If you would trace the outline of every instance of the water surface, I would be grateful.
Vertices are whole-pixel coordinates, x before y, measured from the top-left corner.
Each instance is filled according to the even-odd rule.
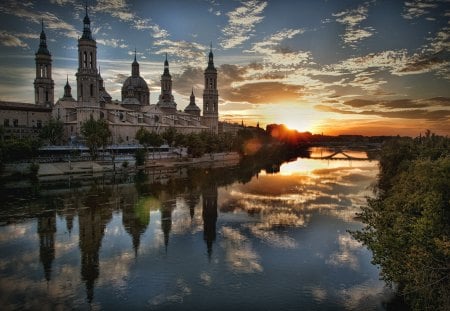
[[[214,169],[180,169],[153,171],[136,176],[104,177],[86,182],[70,180],[52,184],[41,183],[32,190],[23,188],[4,191],[0,216],[0,302],[5,309],[53,309],[58,308],[93,309],[208,310],[356,310],[382,310],[390,294],[379,279],[379,270],[370,263],[371,253],[352,238],[347,231],[361,228],[362,224],[354,217],[360,206],[364,204],[378,173],[377,162],[348,160],[344,157],[338,160],[300,159],[278,166],[242,166]],[[311,156],[325,157],[327,151],[314,149]],[[365,157],[364,153],[347,153],[354,157]]]

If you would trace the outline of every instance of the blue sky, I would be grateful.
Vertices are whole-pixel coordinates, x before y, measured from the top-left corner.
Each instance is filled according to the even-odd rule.
[[[264,1],[260,0],[244,1],[197,0],[171,1],[89,0],[88,5],[92,28],[98,49],[98,61],[107,89],[115,99],[120,99],[121,84],[129,76],[135,47],[138,54],[141,74],[150,86],[151,103],[155,103],[160,90],[159,80],[163,70],[164,53],[168,52],[176,102],[181,110],[189,103],[188,97],[193,86],[200,108],[203,83],[203,74],[211,42],[219,75],[220,119],[253,124],[284,123],[293,128],[331,134],[349,133],[417,135],[427,129],[443,134],[450,134],[450,0],[368,1]],[[4,1],[0,5],[0,65],[3,73],[0,78],[0,100],[33,102],[34,56],[39,44],[40,20],[44,20],[49,49],[53,57],[53,75],[55,82],[55,98],[61,97],[67,74],[75,94],[75,73],[77,69],[77,38],[81,35],[85,1],[66,0],[28,1]]]

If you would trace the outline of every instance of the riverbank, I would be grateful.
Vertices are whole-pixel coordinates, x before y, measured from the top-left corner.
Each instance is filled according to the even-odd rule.
[[[136,169],[134,159],[127,161],[118,161],[114,162],[110,161],[72,161],[62,162],[40,163],[37,175],[39,178],[51,176],[65,175],[92,174],[111,172],[124,172]],[[207,166],[218,167],[231,165],[235,165],[239,162],[240,158],[239,154],[235,152],[230,152],[226,153],[216,153],[206,154],[201,157],[196,158],[182,157],[177,156],[158,159],[147,159],[146,164],[138,168],[145,169],[165,167],[167,168],[181,166],[188,166],[192,165],[199,166]],[[3,176],[22,175],[28,174],[31,162],[16,164],[7,164],[4,169]]]

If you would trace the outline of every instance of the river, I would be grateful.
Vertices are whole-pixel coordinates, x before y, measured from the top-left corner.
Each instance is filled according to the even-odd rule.
[[[298,158],[281,165],[245,166],[218,168],[180,168],[170,172],[153,171],[132,176],[104,177],[83,181],[65,180],[61,183],[3,189],[0,216],[0,301],[3,310],[16,309],[73,309],[224,310],[383,310],[392,293],[379,278],[379,269],[371,264],[371,253],[347,232],[361,228],[362,224],[355,216],[366,197],[371,195],[378,171],[377,161],[341,159],[318,159]],[[323,156],[330,151],[313,148],[312,155]],[[364,152],[345,152],[358,159],[366,156]]]

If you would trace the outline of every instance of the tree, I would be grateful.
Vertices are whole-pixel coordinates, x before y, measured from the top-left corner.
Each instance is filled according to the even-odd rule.
[[[91,115],[90,119],[84,122],[81,127],[81,133],[84,137],[86,141],[86,144],[90,150],[91,155],[94,160],[98,157],[98,149],[101,147],[105,147],[107,144],[111,135],[107,122],[104,119],[94,120]]]
[[[359,215],[365,224],[363,229],[353,233],[356,239],[364,243],[373,253],[373,263],[381,266],[381,276],[389,284],[396,284],[400,293],[414,310],[446,310],[450,304],[450,149],[450,139],[428,134],[424,137],[413,139],[397,139],[384,145],[381,154],[377,197],[368,200],[367,206],[362,207],[362,211]]]
[[[64,124],[60,120],[52,118],[50,118],[50,119],[46,125],[42,128],[40,134],[40,138],[50,143],[50,145],[57,145],[61,143],[63,139],[64,133]]]
[[[162,133],[162,137],[171,148],[175,143],[175,141],[177,133],[176,129],[173,127],[168,127],[165,132]]]
[[[139,143],[145,147],[145,152],[147,152],[149,146],[150,147],[160,147],[163,142],[161,136],[154,132],[151,132],[146,129],[142,127],[137,131],[135,137],[139,142]]]

